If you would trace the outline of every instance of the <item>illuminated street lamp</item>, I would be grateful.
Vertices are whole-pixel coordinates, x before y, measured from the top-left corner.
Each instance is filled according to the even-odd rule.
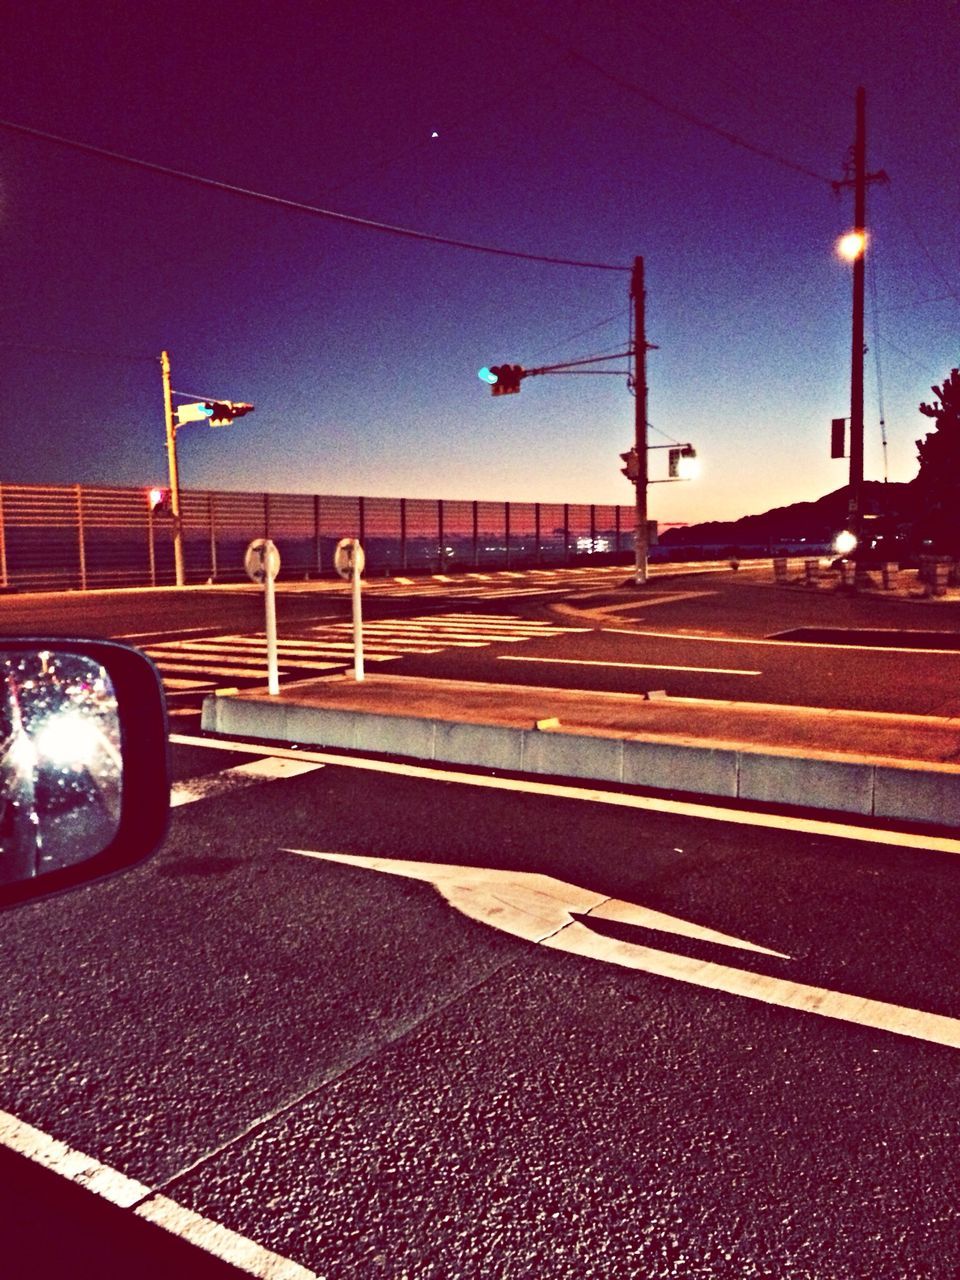
[[[862,256],[865,250],[866,242],[866,234],[858,229],[846,234],[839,239],[836,247],[838,255],[847,261],[853,262]]]

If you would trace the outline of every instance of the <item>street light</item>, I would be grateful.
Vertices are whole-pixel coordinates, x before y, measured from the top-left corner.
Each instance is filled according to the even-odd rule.
[[[838,255],[847,261],[854,262],[864,254],[866,243],[866,233],[854,230],[846,234],[839,239],[836,246]]]

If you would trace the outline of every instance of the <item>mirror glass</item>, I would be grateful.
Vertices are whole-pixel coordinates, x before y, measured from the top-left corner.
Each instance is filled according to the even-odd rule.
[[[75,653],[40,650],[0,654],[0,884],[25,880],[93,857],[109,845],[119,827],[122,790],[122,743],[115,691],[107,671],[93,659]]]

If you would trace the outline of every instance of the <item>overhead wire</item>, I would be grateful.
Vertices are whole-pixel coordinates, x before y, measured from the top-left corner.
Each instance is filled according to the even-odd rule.
[[[880,330],[878,294],[876,276],[876,266],[867,273],[869,277],[873,318],[873,346],[878,403],[879,421],[881,436],[883,460],[884,482],[888,482],[888,446],[884,407],[882,371],[880,349]]]
[[[571,259],[549,255],[531,253],[456,239],[361,217],[274,195],[131,156],[0,118],[0,127],[31,137],[136,168],[253,200],[273,206],[399,237],[476,252],[551,265],[610,272],[631,272],[630,266]]]
[[[563,50],[572,61],[582,63],[603,78],[661,110],[751,153],[822,183],[831,185],[831,179],[770,150],[756,145],[732,131],[717,125],[692,112],[668,102],[632,81],[604,66],[578,49],[563,42],[539,28],[531,28],[543,40]]]

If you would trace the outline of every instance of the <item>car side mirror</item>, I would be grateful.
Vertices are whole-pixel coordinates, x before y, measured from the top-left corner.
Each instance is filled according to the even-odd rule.
[[[147,857],[161,842],[168,823],[170,787],[166,708],[161,681],[151,661],[139,651],[118,641],[45,638],[0,641],[0,908],[66,889],[121,871]]]

